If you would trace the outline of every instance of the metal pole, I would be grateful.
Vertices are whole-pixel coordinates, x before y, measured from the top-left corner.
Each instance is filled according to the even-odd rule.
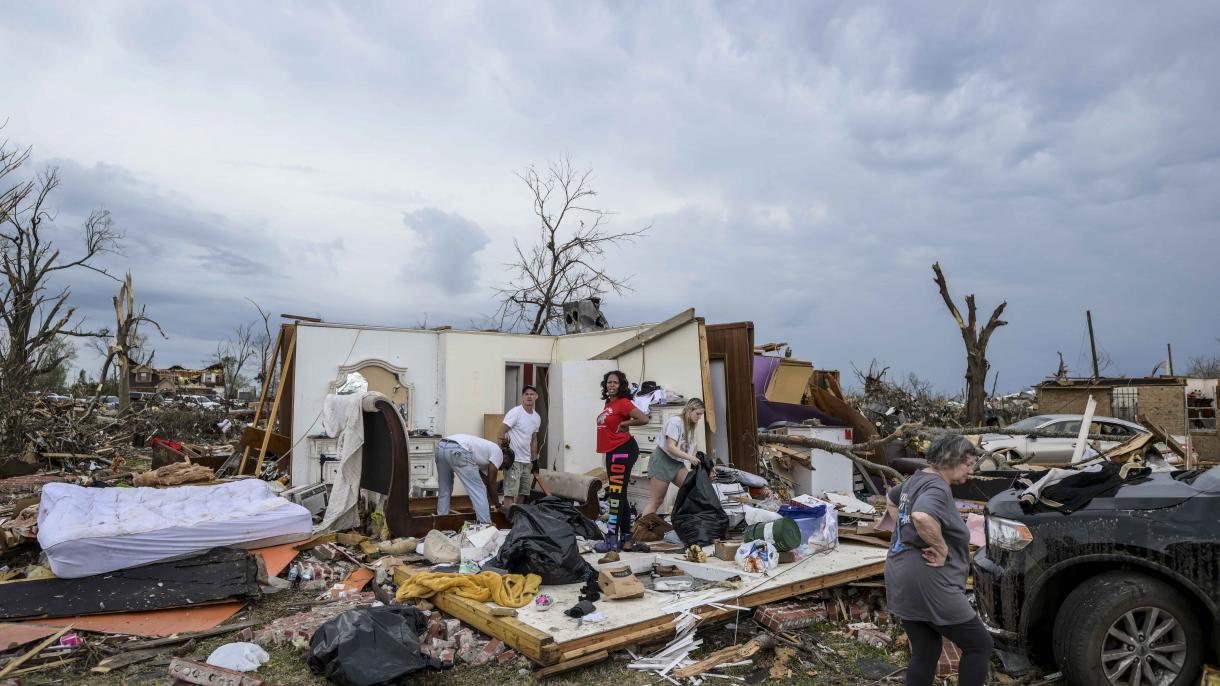
[[[1168,358],[1168,368],[1169,376],[1174,376],[1173,364],[1172,349],[1172,345],[1167,342]]]
[[[1087,324],[1092,357],[1093,375],[1094,379],[1100,379],[1098,364],[1098,359],[1094,335],[1091,311],[1086,310]]]

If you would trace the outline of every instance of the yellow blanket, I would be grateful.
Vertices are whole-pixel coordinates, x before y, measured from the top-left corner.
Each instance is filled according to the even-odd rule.
[[[462,597],[481,602],[489,600],[507,608],[521,608],[528,604],[536,594],[542,579],[536,574],[521,575],[517,574],[500,575],[494,572],[486,571],[478,574],[469,574],[434,572],[421,572],[406,578],[397,591],[395,601],[400,603],[411,598],[429,598],[440,592],[451,592]]]

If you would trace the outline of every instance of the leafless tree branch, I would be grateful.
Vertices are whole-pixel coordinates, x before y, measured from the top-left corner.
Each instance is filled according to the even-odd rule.
[[[515,261],[507,264],[509,278],[506,284],[495,289],[502,304],[491,317],[498,329],[523,330],[533,334],[552,333],[562,320],[564,303],[599,296],[611,291],[620,294],[630,290],[629,276],[614,276],[601,264],[609,249],[624,242],[631,242],[649,232],[650,226],[628,231],[611,231],[606,227],[613,214],[595,207],[596,192],[591,186],[592,170],[576,170],[569,158],[563,157],[540,172],[534,165],[516,174],[530,190],[532,209],[538,224],[536,242],[526,248],[514,240]]]

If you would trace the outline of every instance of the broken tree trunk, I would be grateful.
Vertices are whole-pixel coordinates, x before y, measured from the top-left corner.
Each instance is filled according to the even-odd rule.
[[[968,318],[964,319],[949,293],[947,283],[938,261],[932,267],[935,274],[934,281],[937,285],[941,296],[957,324],[965,346],[967,361],[965,380],[967,389],[966,406],[966,420],[969,424],[978,425],[983,423],[984,417],[986,390],[985,385],[989,367],[986,357],[986,350],[991,336],[997,328],[1008,323],[999,318],[1007,305],[1003,301],[994,311],[985,325],[979,331],[978,326],[975,296],[971,294],[965,297]]]

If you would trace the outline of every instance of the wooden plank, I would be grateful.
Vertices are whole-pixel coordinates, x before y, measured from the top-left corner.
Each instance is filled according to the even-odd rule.
[[[147,565],[78,579],[41,579],[0,585],[0,618],[9,619],[99,614],[186,606],[237,598],[256,598],[262,595],[257,580],[257,561],[249,551],[231,548],[216,548],[191,558]]]
[[[160,648],[152,648],[148,649],[129,651],[103,659],[89,671],[95,673],[104,674],[152,659],[164,654],[164,650]]]
[[[440,593],[429,599],[438,609],[485,633],[501,640],[519,652],[537,663],[549,666],[557,661],[558,652],[554,648],[554,641],[551,635],[521,622],[515,618],[494,616],[487,604],[460,597],[451,593]]]
[[[673,331],[694,319],[695,308],[689,308],[679,314],[651,327],[612,347],[590,358],[592,360],[614,360],[622,355],[663,336]]]
[[[540,681],[564,672],[604,661],[609,657],[608,651],[599,651],[601,652],[592,653],[577,659],[560,662],[537,670],[533,674],[534,678]]]
[[[708,342],[706,325],[702,319],[698,319],[698,338],[702,383],[702,397],[705,407],[705,423],[708,431],[715,433],[717,429],[715,418],[716,416],[712,383]],[[710,448],[707,454],[711,454]]]
[[[256,428],[252,426],[248,426],[243,429],[240,444],[247,450],[259,450],[266,439],[269,451],[279,455],[285,454],[291,447],[291,439],[286,436],[260,428]]]
[[[132,642],[115,646],[126,651],[134,651],[161,647],[186,642],[193,639],[208,638],[243,629],[260,625],[263,621],[251,620],[200,631],[180,634],[163,638]]]
[[[0,669],[0,677],[5,677],[11,673],[27,661],[35,656],[48,646],[55,642],[73,627],[69,626],[56,632],[19,657],[11,661],[2,669]]]

